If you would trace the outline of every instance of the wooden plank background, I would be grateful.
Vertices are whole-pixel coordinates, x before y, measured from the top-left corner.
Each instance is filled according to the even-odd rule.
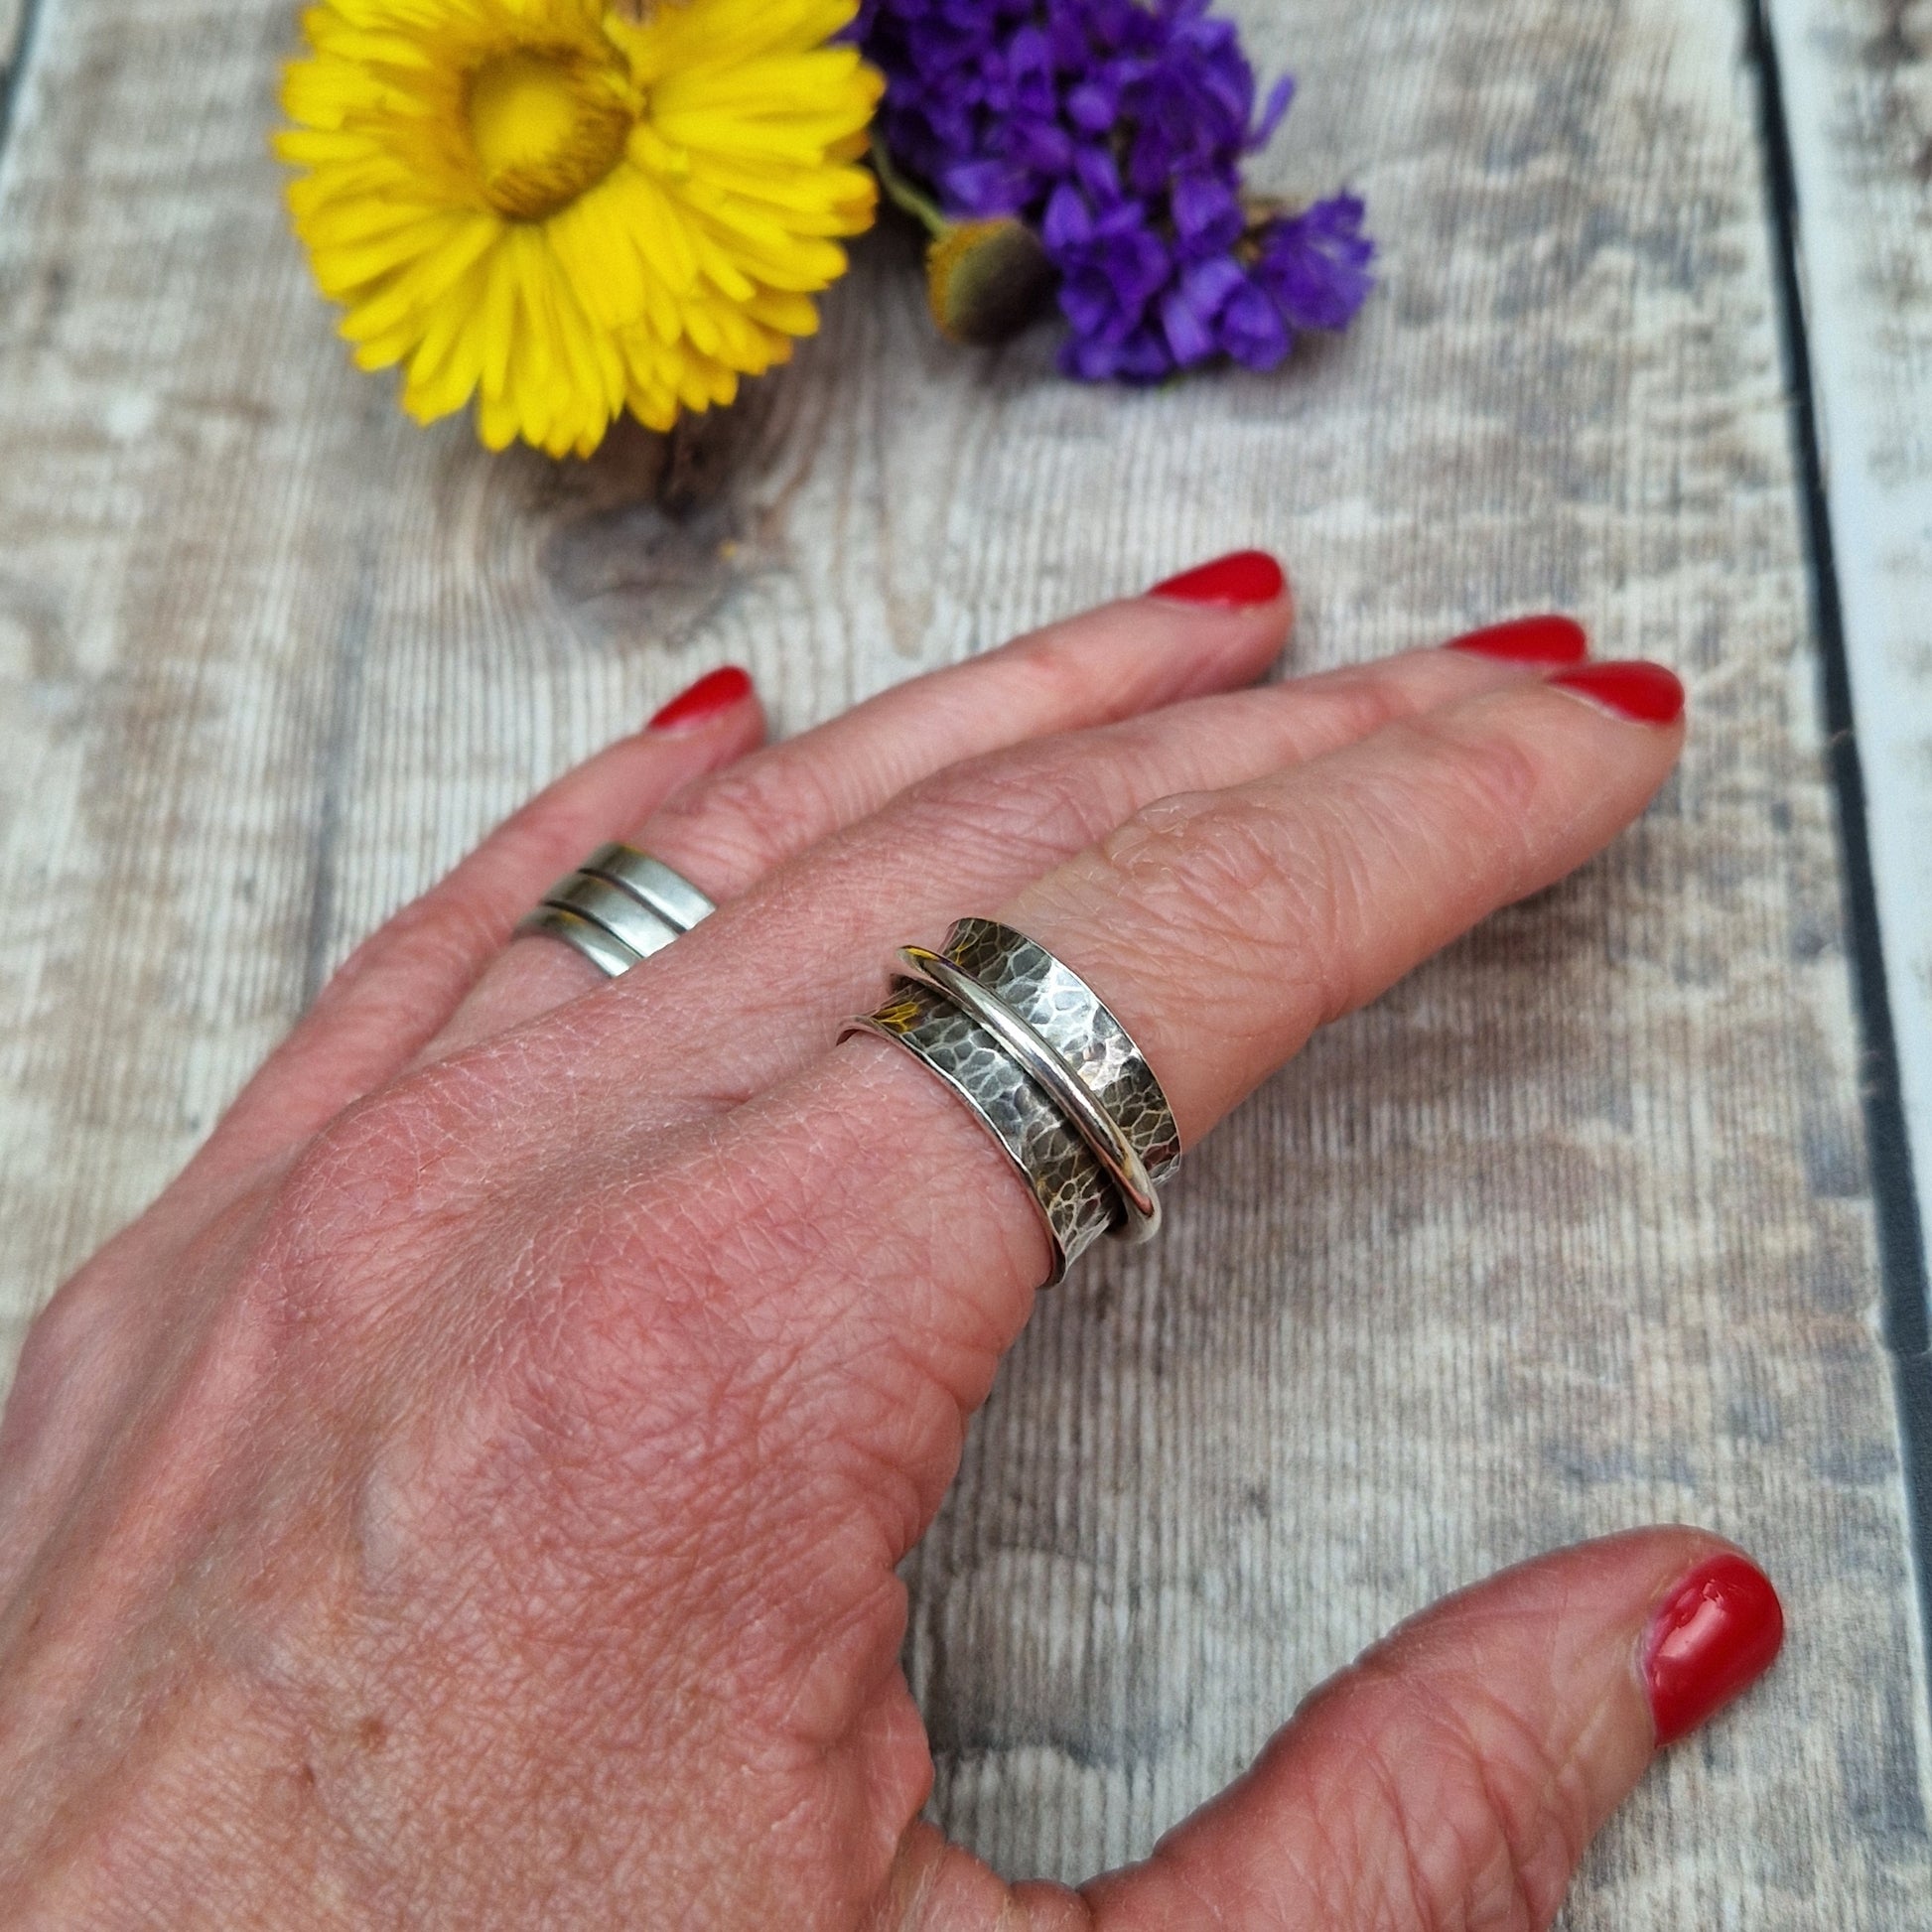
[[[1522,608],[1575,607],[1608,652],[1659,654],[1691,682],[1698,730],[1682,775],[1643,827],[1578,882],[1498,921],[1303,1057],[1195,1161],[1160,1249],[1091,1266],[1044,1306],[978,1424],[953,1500],[915,1559],[908,1661],[938,1747],[937,1816],[1011,1873],[1076,1874],[1134,1854],[1240,1765],[1309,1686],[1430,1596],[1550,1544],[1650,1519],[1693,1518],[1742,1539],[1785,1587],[1794,1636],[1774,1684],[1658,1772],[1597,1848],[1566,1922],[1577,1929],[1911,1927],[1932,1895],[1932,1761],[1880,1290],[1760,145],[1741,7],[1711,0],[1415,0],[1239,6],[1263,65],[1299,70],[1305,95],[1268,167],[1280,188],[1363,187],[1388,249],[1385,286],[1359,330],[1270,380],[1229,374],[1133,397],[1060,383],[1046,337],[980,358],[932,343],[900,236],[878,236],[802,361],[670,461],[640,434],[579,467],[483,457],[460,427],[417,433],[345,360],[283,228],[263,140],[292,18],[282,0],[46,0],[0,186],[0,1310],[14,1338],[58,1278],[169,1175],[345,948],[535,785],[717,661],[749,662],[792,730],[876,688],[1242,540],[1283,549],[1303,588],[1302,666],[1358,659]]]

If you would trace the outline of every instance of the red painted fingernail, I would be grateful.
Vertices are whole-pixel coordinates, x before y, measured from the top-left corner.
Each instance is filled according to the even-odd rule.
[[[1149,591],[1149,596],[1184,603],[1228,609],[1247,609],[1269,604],[1284,596],[1287,581],[1280,562],[1266,552],[1250,550],[1234,553],[1162,582]]]
[[[1524,666],[1559,667],[1583,664],[1588,655],[1588,636],[1575,620],[1558,616],[1538,616],[1479,629],[1449,641],[1447,648]]]
[[[650,719],[647,729],[659,732],[679,732],[697,729],[744,702],[753,692],[753,679],[744,669],[730,665],[706,675],[668,703]]]
[[[1675,723],[1685,711],[1685,690],[1679,679],[1665,667],[1648,662],[1630,661],[1580,666],[1548,680],[1552,686],[1589,700],[1622,720],[1663,727]]]
[[[1684,1578],[1655,1612],[1644,1642],[1642,1666],[1660,1748],[1688,1734],[1762,1676],[1778,1655],[1784,1634],[1783,1610],[1775,1588],[1763,1573],[1742,1557],[1728,1554],[1710,1560]]]

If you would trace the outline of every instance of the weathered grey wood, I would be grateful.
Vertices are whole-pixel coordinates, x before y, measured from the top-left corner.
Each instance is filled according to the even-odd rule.
[[[1686,671],[1700,724],[1684,773],[1645,826],[1577,884],[1507,916],[1309,1053],[1196,1160],[1160,1250],[1090,1268],[1044,1306],[976,1429],[954,1500],[914,1561],[910,1664],[939,1745],[938,1813],[1009,1871],[1076,1873],[1136,1852],[1241,1763],[1309,1686],[1429,1596],[1552,1543],[1660,1516],[1707,1521],[1758,1551],[1788,1591],[1794,1637],[1775,1684],[1655,1777],[1596,1852],[1568,1921],[1581,1929],[1909,1927],[1932,1895],[1925,1725],[1835,871],[1742,17],[1713,0],[1446,0],[1244,8],[1258,52],[1307,83],[1273,170],[1282,187],[1358,180],[1390,244],[1386,286],[1359,333],[1271,381],[1230,375],[1136,397],[1060,384],[1044,339],[985,360],[934,345],[897,241],[881,238],[799,365],[694,447],[667,513],[663,449],[627,436],[587,467],[483,458],[459,428],[418,434],[345,364],[281,227],[262,139],[288,17],[265,0],[62,0],[41,34],[0,216],[0,1164],[5,1311],[15,1332],[60,1275],[163,1180],[345,947],[537,782],[726,656],[752,664],[785,725],[1238,540],[1281,545],[1302,579],[1304,664],[1355,659],[1523,607],[1576,606],[1610,652],[1655,651]]]
[[[1860,746],[1869,797],[1867,818],[1920,1198],[1932,1199],[1932,7],[1923,0],[1765,0],[1782,77],[1799,201],[1798,228],[1817,403]]]

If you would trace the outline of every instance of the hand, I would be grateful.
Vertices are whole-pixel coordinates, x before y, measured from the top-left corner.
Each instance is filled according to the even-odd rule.
[[[1028,1192],[951,1094],[888,1044],[835,1032],[882,997],[892,949],[968,911],[999,911],[1098,986],[1162,1074],[1189,1145],[1304,1042],[1494,908],[1561,879],[1641,812],[1679,753],[1681,694],[1666,672],[1575,668],[1582,635],[1559,621],[1258,690],[1291,621],[1278,572],[1242,558],[892,692],[802,739],[767,750],[748,683],[727,673],[554,787],[356,954],[173,1188],[65,1289],[32,1329],[0,1438],[0,1864],[14,1924],[1052,1928],[1546,1925],[1587,1841],[1654,1754],[1769,1665],[1780,1627],[1770,1586],[1725,1546],[1688,1530],[1644,1532],[1537,1562],[1426,1613],[1310,1702],[1244,1781],[1174,1833],[1146,1864],[1074,1893],[1003,1883],[917,1822],[931,1763],[898,1661],[905,1601],[894,1569],[933,1516],[974,1413],[1048,1265]],[[509,933],[550,881],[613,836],[644,843],[722,900],[713,920],[608,986],[563,946]]]

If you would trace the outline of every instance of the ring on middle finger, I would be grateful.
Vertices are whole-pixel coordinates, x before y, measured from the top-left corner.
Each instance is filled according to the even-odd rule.
[[[1145,1057],[1120,1023],[1087,984],[1037,942],[993,920],[965,919],[955,924],[941,952],[909,945],[898,953],[900,997],[854,1028],[880,1034],[905,1048],[954,1089],[990,1131],[1030,1185],[1046,1223],[1054,1254],[1053,1281],[1103,1231],[1131,1241],[1149,1240],[1162,1224],[1158,1184],[1178,1169],[1181,1148],[1172,1109]]]
[[[906,975],[938,991],[999,1039],[1002,1046],[1044,1091],[1081,1136],[1117,1190],[1124,1215],[1123,1232],[1138,1244],[1158,1234],[1163,1216],[1160,1198],[1143,1157],[1115,1118],[1053,1047],[1014,1011],[947,958],[916,945],[900,948],[897,959]]]

